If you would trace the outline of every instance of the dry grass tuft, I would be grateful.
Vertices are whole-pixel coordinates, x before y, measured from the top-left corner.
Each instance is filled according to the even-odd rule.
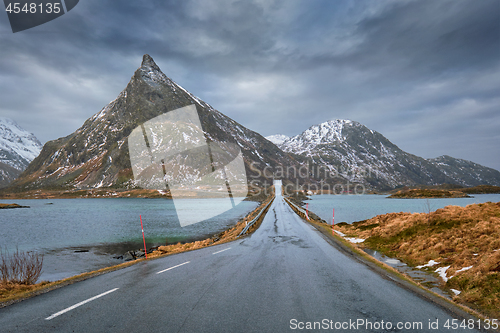
[[[41,275],[43,263],[43,255],[33,252],[25,252],[17,250],[17,251],[11,254],[0,250],[0,282],[4,285],[14,284],[31,285],[35,283]]]

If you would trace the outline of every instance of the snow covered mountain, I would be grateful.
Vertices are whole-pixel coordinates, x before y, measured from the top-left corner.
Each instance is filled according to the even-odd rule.
[[[186,90],[166,76],[149,55],[144,55],[141,66],[137,69],[127,86],[117,97],[99,112],[90,118],[75,132],[63,138],[46,143],[41,153],[12,185],[12,191],[21,191],[42,188],[65,189],[84,189],[104,187],[120,188],[133,186],[133,176],[129,153],[127,138],[135,128],[160,115],[190,105],[195,105],[207,141],[218,143],[230,143],[239,146],[242,152],[247,172],[250,178],[263,180],[259,172],[252,174],[251,163],[261,168],[268,166],[289,165],[294,163],[293,159],[259,134],[247,129],[218,111]]]
[[[299,155],[309,160],[311,164],[325,168],[352,182],[362,183],[370,187],[381,189],[388,189],[403,185],[410,185],[425,184],[430,185],[446,183],[473,186],[483,184],[500,185],[500,172],[469,161],[461,160],[446,156],[433,159],[425,159],[403,151],[378,132],[369,129],[358,122],[347,120],[332,120],[321,124],[312,126],[302,133],[277,144],[283,151]]]
[[[265,137],[265,138],[273,143],[278,146],[279,146],[289,139],[290,137],[280,134],[276,134],[278,135],[273,135]]]
[[[0,162],[11,166],[19,170],[24,170],[34,158],[36,158],[42,149],[42,145],[38,139],[31,133],[23,129],[14,121],[10,119],[0,117]]]
[[[14,121],[10,119],[0,117],[0,187],[4,187],[19,175],[29,164],[33,159],[37,157],[41,150],[42,146],[38,139],[31,133],[23,129]]]
[[[126,87],[117,98],[85,122],[78,130],[66,137],[47,142],[40,153],[17,179],[11,183],[6,191],[18,192],[35,189],[88,189],[104,187],[119,188],[130,188],[135,186],[127,139],[133,130],[151,120],[175,110],[191,105],[195,106],[206,141],[222,149],[221,153],[229,153],[230,147],[239,147],[242,153],[248,180],[262,182],[274,176],[295,187],[305,185],[317,184],[324,180],[330,185],[352,183],[364,184],[367,189],[391,189],[400,185],[437,184],[448,183],[464,185],[477,185],[481,184],[500,185],[500,172],[469,162],[445,156],[429,160],[404,152],[378,132],[369,129],[357,122],[346,120],[334,120],[311,127],[299,135],[290,138],[280,135],[265,138],[232,120],[186,90],[165,75],[149,55],[144,55],[141,66],[137,69]],[[176,127],[179,136],[190,135],[180,127]]]

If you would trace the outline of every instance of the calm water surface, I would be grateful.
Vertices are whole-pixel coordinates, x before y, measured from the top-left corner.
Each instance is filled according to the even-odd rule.
[[[474,198],[454,198],[432,199],[390,199],[385,195],[312,195],[310,200],[304,201],[309,204],[309,209],[331,225],[333,209],[335,209],[335,223],[345,222],[350,223],[368,219],[377,215],[395,212],[411,212],[411,213],[432,211],[450,205],[455,205],[464,207],[469,204],[500,201],[500,194],[480,194],[472,196]]]
[[[2,203],[15,203],[31,207],[24,209],[8,209],[0,210],[0,246],[2,250],[11,252],[17,249],[25,251],[37,251],[44,254],[44,270],[41,280],[56,280],[91,270],[119,263],[113,256],[125,253],[129,250],[143,248],[142,237],[139,215],[142,215],[147,247],[204,238],[213,235],[230,227],[258,205],[256,202],[244,201],[225,213],[210,219],[184,227],[180,227],[172,200],[160,199],[120,198],[107,198],[105,199],[48,199],[26,200],[2,200]],[[206,205],[218,205],[221,199],[188,199],[193,210],[199,209]]]

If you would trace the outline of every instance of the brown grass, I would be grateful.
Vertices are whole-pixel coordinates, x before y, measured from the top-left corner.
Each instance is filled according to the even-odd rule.
[[[377,216],[371,219],[351,225],[344,225],[336,226],[340,231],[348,235],[366,239],[362,246],[366,246],[380,251],[390,256],[398,258],[411,265],[424,265],[431,259],[441,263],[428,269],[434,271],[437,267],[451,266],[446,272],[449,279],[444,286],[462,291],[456,300],[477,309],[490,316],[500,319],[500,249],[500,203],[474,204],[466,207],[450,206],[438,210],[429,214],[421,213],[393,213]],[[455,273],[461,269],[472,265],[472,269]]]
[[[0,203],[0,209],[8,208],[12,208],[18,206],[15,204],[6,204]]]
[[[30,208],[27,206],[22,206],[18,204],[6,204],[0,203],[0,209],[5,209],[22,208]]]

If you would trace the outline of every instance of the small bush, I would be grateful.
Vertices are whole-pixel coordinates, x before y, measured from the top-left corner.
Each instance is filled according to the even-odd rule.
[[[43,260],[43,255],[33,252],[25,252],[17,250],[12,254],[0,250],[0,279],[1,283],[6,284],[12,283],[30,285],[35,284],[42,272]]]

